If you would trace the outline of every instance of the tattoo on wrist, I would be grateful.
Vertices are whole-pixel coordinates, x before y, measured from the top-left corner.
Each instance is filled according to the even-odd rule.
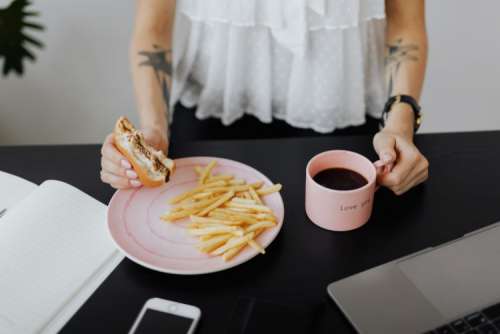
[[[145,58],[145,60],[139,63],[139,66],[148,66],[153,68],[154,72],[163,95],[164,101],[168,110],[169,103],[170,99],[170,94],[168,84],[168,78],[171,78],[172,74],[171,50],[166,50],[157,45],[153,45],[153,51],[141,51],[137,53]]]
[[[387,85],[389,98],[393,93],[395,81],[402,63],[410,61],[418,61],[418,58],[415,54],[419,49],[418,45],[414,44],[405,44],[401,37],[393,42],[386,44],[387,52],[385,59],[385,63],[387,79]]]

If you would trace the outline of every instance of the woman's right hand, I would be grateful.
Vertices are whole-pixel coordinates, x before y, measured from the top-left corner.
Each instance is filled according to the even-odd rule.
[[[137,174],[133,169],[129,161],[119,152],[114,143],[114,138],[113,134],[109,134],[106,138],[102,146],[101,153],[101,169],[100,176],[102,181],[109,184],[116,189],[124,189],[134,187],[139,187],[143,184],[139,180]],[[151,129],[143,129],[143,133],[145,137],[146,142],[157,149],[160,149],[166,152],[168,145],[166,131],[159,131]]]
[[[109,184],[116,189],[123,189],[133,187],[139,187],[142,185],[138,178],[129,161],[119,152],[114,143],[114,138],[113,134],[109,134],[106,138],[102,146],[101,153],[101,169],[100,176],[102,181]]]

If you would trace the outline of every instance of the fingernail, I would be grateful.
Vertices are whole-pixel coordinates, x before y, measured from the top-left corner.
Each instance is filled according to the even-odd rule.
[[[132,187],[140,187],[142,185],[140,181],[136,180],[131,180],[129,181]]]
[[[127,168],[125,169],[130,169],[132,167],[128,161],[124,159],[122,159],[121,162],[122,167]]]
[[[383,161],[381,160],[376,160],[378,161],[374,162],[374,166],[377,168],[380,168],[384,166],[385,165]]]
[[[126,169],[126,174],[128,178],[135,179],[138,177],[135,171],[134,171],[130,169],[128,169],[127,171]]]
[[[387,153],[383,153],[381,157],[381,159],[385,162],[391,162],[393,158],[391,154]]]

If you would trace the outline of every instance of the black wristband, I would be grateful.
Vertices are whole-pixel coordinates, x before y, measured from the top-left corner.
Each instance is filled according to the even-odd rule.
[[[392,106],[397,103],[405,103],[411,106],[414,115],[414,132],[417,132],[420,126],[422,121],[422,117],[421,108],[417,101],[412,97],[408,95],[397,95],[389,98],[384,107],[380,121],[380,127],[383,128],[385,124]]]

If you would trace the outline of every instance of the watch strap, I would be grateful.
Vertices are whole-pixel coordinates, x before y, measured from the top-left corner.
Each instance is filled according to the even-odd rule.
[[[421,108],[417,101],[412,96],[408,95],[401,94],[399,95],[391,96],[386,103],[383,110],[382,114],[381,123],[381,127],[385,126],[386,119],[388,118],[388,114],[394,104],[401,103],[405,103],[411,106],[414,116],[414,132],[417,132],[421,124],[422,116],[421,112]]]

